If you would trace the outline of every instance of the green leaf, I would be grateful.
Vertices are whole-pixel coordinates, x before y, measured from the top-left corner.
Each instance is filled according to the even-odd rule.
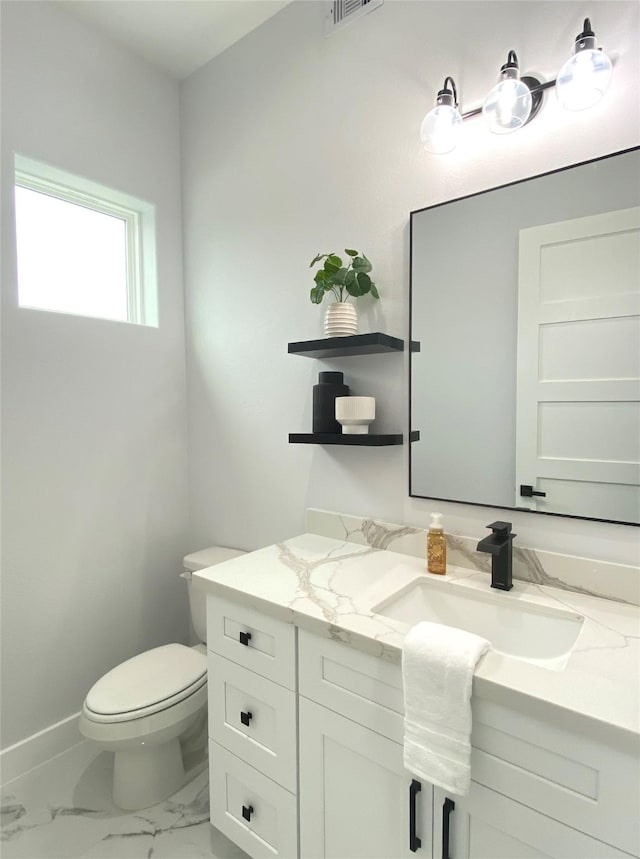
[[[345,253],[350,256],[352,257],[356,257],[358,254],[359,253],[355,250],[351,249],[345,249]]]
[[[356,275],[356,280],[360,288],[360,295],[363,295],[370,291],[371,285],[371,280],[367,274],[363,272],[358,272]]]
[[[339,268],[335,273],[332,278],[332,282],[337,285],[342,286],[345,284],[346,277],[347,273],[347,269],[343,268]]]
[[[354,282],[353,287],[357,292],[351,292],[352,295],[366,295],[371,288],[371,280],[368,274],[367,274],[359,270],[356,274],[355,284]]]
[[[346,287],[347,286],[355,281],[356,273],[353,269],[349,269],[346,274],[344,282]]]
[[[328,278],[330,276],[328,272],[323,269],[319,269],[316,273],[314,277],[314,281],[318,284],[325,282]]]
[[[324,286],[320,285],[315,287],[311,288],[310,293],[310,299],[312,303],[316,304],[320,304],[324,297]]]
[[[352,262],[353,267],[356,272],[362,272],[366,273],[372,270],[372,266],[368,259],[364,255],[361,257],[357,256]]]
[[[356,280],[350,284],[345,287],[348,293],[355,298],[360,297],[362,293],[358,284]]]
[[[370,292],[373,298],[376,299],[380,299],[380,297],[378,291],[374,282],[371,282],[370,287]]]
[[[330,254],[327,258],[324,263],[324,269],[329,272],[333,273],[339,270],[342,265],[342,260],[338,256],[334,254]]]
[[[321,260],[330,255],[328,254],[317,254],[308,267],[312,267],[316,264]]]
[[[363,295],[367,290],[363,288],[363,284],[360,282],[357,273],[354,279],[349,285],[346,286],[348,293],[355,297],[359,297]]]

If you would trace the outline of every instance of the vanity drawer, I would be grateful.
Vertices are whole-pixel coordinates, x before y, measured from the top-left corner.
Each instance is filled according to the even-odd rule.
[[[214,742],[209,742],[209,756],[211,808],[210,815],[211,823],[254,859],[272,859],[279,857],[290,859],[297,857],[297,805],[295,796]]]
[[[292,690],[296,689],[295,626],[270,617],[261,612],[218,596],[207,595],[207,643],[208,649],[256,673]]]
[[[208,654],[209,737],[292,792],[296,793],[296,698],[295,693],[213,653]]]
[[[534,718],[520,711],[475,698],[473,702],[473,719],[471,772],[472,780],[567,825],[636,856],[640,856],[640,762],[637,752],[630,754],[588,738],[551,721]],[[570,713],[560,717],[570,721]]]
[[[403,743],[403,719],[404,713],[402,675],[401,667],[342,643],[320,637],[303,630],[299,630],[299,680],[300,694],[396,742]]]

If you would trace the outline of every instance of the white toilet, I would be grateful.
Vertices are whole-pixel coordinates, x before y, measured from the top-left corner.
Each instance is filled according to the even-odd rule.
[[[182,576],[187,579],[193,628],[200,642],[191,648],[174,642],[142,653],[117,666],[97,681],[86,696],[79,722],[80,733],[114,754],[113,802],[124,810],[136,810],[154,805],[178,790],[185,782],[182,741],[198,722],[206,723],[207,685],[206,634],[206,600],[204,592],[191,587],[191,575],[193,571],[209,567],[243,554],[240,550],[216,546],[185,556]]]

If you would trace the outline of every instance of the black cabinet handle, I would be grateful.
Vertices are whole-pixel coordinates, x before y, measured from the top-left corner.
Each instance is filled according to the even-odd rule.
[[[533,490],[533,486],[529,485],[520,485],[520,495],[523,497],[531,497],[535,496],[540,497],[546,497],[546,493],[542,491]]]
[[[450,829],[449,825],[451,812],[455,809],[455,802],[449,798],[445,798],[443,805],[442,816],[442,859],[450,859],[449,854]]]
[[[245,820],[249,822],[254,809],[252,805],[246,806],[242,805],[242,816]]]
[[[248,726],[252,718],[252,711],[241,711],[240,716],[241,721],[243,725]]]
[[[245,646],[248,646],[252,636],[251,632],[239,632],[239,642]]]
[[[416,799],[417,795],[421,790],[421,783],[414,779],[411,782],[409,790],[409,847],[412,852],[416,852],[421,846],[421,841],[416,832]]]

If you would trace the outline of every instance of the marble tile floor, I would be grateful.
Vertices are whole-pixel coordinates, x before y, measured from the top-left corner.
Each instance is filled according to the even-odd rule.
[[[116,808],[111,800],[112,755],[85,741],[2,787],[0,841],[0,856],[4,859],[248,859],[246,854],[209,826],[208,773],[201,765],[194,779],[170,798],[151,808],[136,812],[125,812]]]

